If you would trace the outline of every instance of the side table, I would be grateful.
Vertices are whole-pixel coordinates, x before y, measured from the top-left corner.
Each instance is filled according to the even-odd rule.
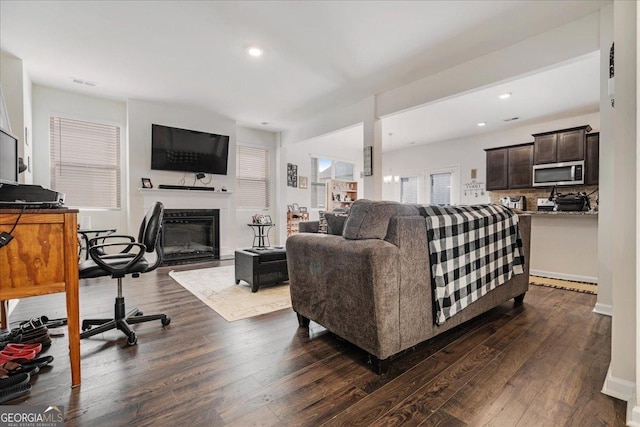
[[[246,224],[251,227],[254,233],[254,238],[252,248],[262,248],[269,247],[270,245],[268,234],[271,228],[272,228],[276,225],[273,223],[267,223],[263,224],[255,223]]]

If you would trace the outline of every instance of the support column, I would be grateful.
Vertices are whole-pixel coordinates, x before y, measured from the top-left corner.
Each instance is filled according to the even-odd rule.
[[[363,152],[365,147],[372,146],[372,166],[373,176],[363,176],[364,189],[363,194],[365,199],[376,200],[381,200],[382,196],[382,125],[381,120],[377,117],[376,96],[372,96],[366,100],[368,104],[363,122]]]
[[[612,230],[613,244],[611,260],[612,282],[612,314],[611,361],[603,389],[604,393],[628,401],[628,408],[634,407],[628,414],[635,420],[627,419],[629,425],[640,425],[640,410],[634,397],[637,382],[639,382],[637,371],[637,349],[638,317],[636,313],[636,288],[637,284],[636,271],[636,202],[637,198],[636,185],[637,142],[636,111],[637,95],[636,89],[637,75],[637,4],[633,1],[624,1],[616,0],[614,4],[615,78],[615,107],[613,113],[613,175],[612,221],[601,225]]]
[[[614,109],[611,104],[608,88],[609,72],[609,54],[611,45],[613,41],[613,3],[601,8],[600,15],[600,128],[599,171],[599,200],[597,248],[598,252],[598,289],[597,302],[593,312],[605,315],[612,316],[612,290],[613,286],[612,271],[612,253],[614,244],[613,231],[613,211],[614,207],[613,198],[614,185],[613,178],[614,162],[613,153],[613,119]]]

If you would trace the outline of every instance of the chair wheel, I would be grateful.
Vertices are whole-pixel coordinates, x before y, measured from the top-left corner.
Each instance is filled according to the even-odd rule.
[[[137,344],[137,338],[136,334],[132,332],[132,333],[128,335],[127,341],[127,345],[132,346]]]
[[[166,326],[170,324],[171,320],[169,317],[168,317],[161,319],[161,322],[163,326]]]

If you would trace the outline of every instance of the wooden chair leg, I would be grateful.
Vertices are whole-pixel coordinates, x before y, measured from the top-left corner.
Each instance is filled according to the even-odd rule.
[[[8,320],[7,316],[8,312],[8,301],[4,300],[0,300],[0,328],[4,329],[8,329]]]

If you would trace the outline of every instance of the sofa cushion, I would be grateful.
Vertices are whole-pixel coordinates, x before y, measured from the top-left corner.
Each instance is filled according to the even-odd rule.
[[[327,234],[336,235],[342,235],[344,227],[348,214],[344,213],[330,213],[328,212],[324,214],[327,224]]]
[[[349,216],[346,221],[343,232],[343,238],[354,240],[369,239],[386,239],[390,218],[397,216],[411,216],[420,215],[419,211],[415,205],[404,204],[390,201],[373,201],[365,199],[358,199],[352,206]]]

